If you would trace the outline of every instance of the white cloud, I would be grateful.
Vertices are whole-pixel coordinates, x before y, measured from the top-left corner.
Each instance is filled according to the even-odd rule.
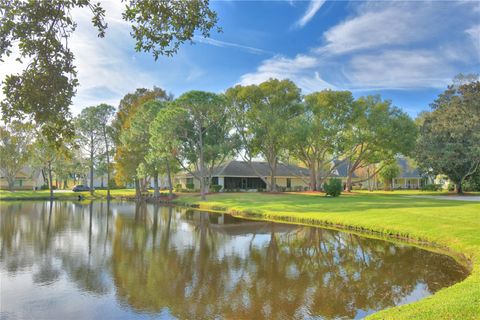
[[[442,55],[432,51],[424,50],[386,50],[377,54],[356,55],[350,62],[346,71],[347,77],[353,88],[358,87],[365,88],[388,89],[399,89],[424,87],[433,88],[444,88],[450,81],[455,72]]]
[[[325,0],[311,0],[307,9],[302,17],[295,23],[295,27],[300,28],[304,27],[315,15],[318,12],[325,2]]]
[[[356,16],[341,23],[335,26],[323,34],[327,45],[318,49],[321,52],[327,52],[335,54],[347,53],[356,50],[377,48],[386,45],[405,45],[425,38],[427,34],[434,31],[429,24],[430,21],[429,16],[430,7],[420,7],[416,4],[404,4],[399,4],[369,8]]]
[[[328,88],[333,88],[333,86],[325,81],[321,78],[319,72],[315,70],[321,62],[316,58],[309,55],[298,55],[292,59],[281,56],[276,56],[262,62],[255,72],[243,75],[240,80],[240,84],[245,85],[254,84],[258,84],[271,78],[282,79],[289,79],[295,82],[303,89],[307,91],[313,91]]]

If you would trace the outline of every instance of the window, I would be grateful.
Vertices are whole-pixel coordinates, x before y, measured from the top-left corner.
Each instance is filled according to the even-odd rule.
[[[211,184],[214,185],[218,185],[218,177],[212,177]]]
[[[194,189],[194,183],[193,178],[186,178],[186,188],[189,189]]]
[[[291,188],[291,178],[287,178],[286,181],[286,186],[287,188]]]

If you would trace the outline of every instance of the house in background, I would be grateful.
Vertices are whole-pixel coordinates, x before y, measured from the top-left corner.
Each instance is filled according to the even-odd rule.
[[[397,163],[400,169],[400,173],[397,178],[393,179],[392,184],[394,189],[420,189],[427,181],[427,179],[421,175],[417,167],[406,158],[402,157],[397,158]],[[369,183],[373,190],[381,189],[385,186],[378,175],[374,176],[368,181],[366,172],[362,172],[362,170],[358,170],[352,175],[352,180],[354,189],[369,189]],[[346,182],[348,169],[348,162],[341,162],[338,166],[333,176],[340,178],[344,184]]]
[[[252,162],[250,165],[248,162],[233,160],[217,168],[212,175],[212,185],[218,185],[222,186],[221,191],[250,191],[265,190],[267,187],[266,183],[258,176],[260,175],[270,182],[270,168],[266,162]],[[309,189],[310,179],[310,174],[309,169],[296,166],[279,163],[277,168],[276,183],[280,190],[293,191],[305,191]],[[397,159],[398,164],[401,169],[399,177],[393,180],[394,189],[419,189],[425,181],[425,178],[421,176],[417,168],[411,165],[405,157]],[[174,179],[174,185],[180,184],[183,189],[193,189],[197,190],[200,188],[199,181],[190,174],[185,172],[176,175]],[[336,178],[341,180],[344,186],[347,180],[348,163],[344,161],[338,163],[330,178]],[[368,189],[368,181],[360,173],[354,172],[352,178],[354,188],[361,189]],[[383,187],[377,176],[370,181],[373,185],[373,189],[378,189]]]
[[[40,187],[46,183],[43,179],[40,170],[35,170],[30,167],[25,166],[18,172],[15,178],[14,186],[14,190],[31,190],[40,189]],[[7,179],[3,175],[2,169],[0,171],[0,189],[4,190],[8,189],[8,183]]]
[[[392,183],[394,189],[419,189],[425,184],[427,179],[422,176],[417,168],[408,162],[407,158],[398,158],[397,163],[401,169],[399,177],[395,178]]]
[[[223,165],[218,167],[214,172],[212,176],[212,184],[222,186],[222,190],[227,191],[231,190],[254,191],[267,188],[266,183],[258,176],[260,175],[270,182],[270,168],[266,162],[252,162],[250,166],[248,162],[233,160]],[[299,191],[308,190],[309,184],[309,170],[305,168],[279,163],[277,168],[276,183],[278,187],[288,190],[297,190]],[[193,189],[200,189],[199,181],[190,174],[186,173],[176,175],[173,183],[182,185],[182,188],[187,188],[187,186],[193,186]]]

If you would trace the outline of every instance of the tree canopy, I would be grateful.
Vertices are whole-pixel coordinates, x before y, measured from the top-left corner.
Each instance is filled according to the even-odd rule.
[[[0,61],[15,52],[18,61],[23,62],[24,68],[20,73],[8,75],[3,82],[3,92],[6,98],[0,104],[4,121],[29,118],[39,125],[49,124],[43,128],[44,135],[52,140],[58,139],[58,135],[72,136],[74,131],[71,122],[70,106],[79,84],[73,54],[68,45],[69,40],[76,27],[72,12],[76,9],[89,10],[92,15],[92,24],[97,30],[97,36],[104,37],[107,27],[105,20],[106,11],[98,1],[86,0],[24,1],[18,0],[0,1]],[[122,18],[131,24],[132,30],[131,34],[136,42],[135,49],[139,51],[151,52],[156,59],[161,55],[171,56],[176,53],[183,42],[193,40],[195,31],[199,31],[204,37],[208,37],[217,23],[217,14],[210,9],[208,0],[181,1],[126,0]]]
[[[431,105],[432,111],[423,115],[423,123],[421,127],[416,149],[416,159],[424,172],[435,175],[444,174],[455,183],[457,192],[461,193],[463,180],[477,171],[480,164],[480,84],[478,80],[470,82],[450,85]]]

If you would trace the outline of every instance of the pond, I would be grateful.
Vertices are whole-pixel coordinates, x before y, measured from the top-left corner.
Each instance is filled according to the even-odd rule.
[[[181,319],[304,319],[361,318],[382,309],[415,301],[464,279],[468,272],[450,257],[411,246],[320,228],[241,219],[222,214],[210,214],[189,209],[128,202],[29,202],[2,204],[0,218],[0,319],[137,319],[142,318]]]

